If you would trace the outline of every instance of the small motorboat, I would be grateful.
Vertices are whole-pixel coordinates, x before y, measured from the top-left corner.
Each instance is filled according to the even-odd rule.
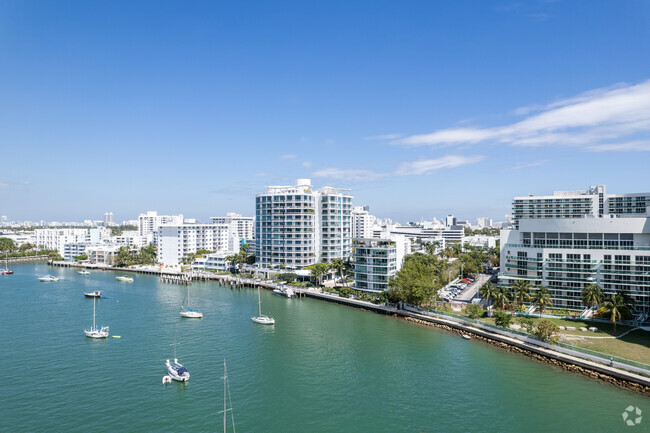
[[[44,282],[53,282],[58,281],[58,278],[55,277],[50,275],[46,275],[46,276],[41,277],[40,276],[39,281]]]
[[[126,275],[122,275],[124,276],[119,276],[115,278],[119,281],[126,282],[132,282],[135,280],[131,277]]]
[[[102,292],[98,290],[97,290],[93,292],[84,292],[84,294],[86,297],[95,298],[101,298],[102,296]]]
[[[287,288],[283,289],[278,288],[273,290],[273,293],[278,295],[288,297],[286,298],[291,298],[296,297],[296,293],[291,288]]]
[[[182,364],[178,363],[178,359],[174,359],[173,365],[168,359],[166,362],[166,366],[169,377],[174,380],[184,382],[188,381],[190,376],[189,371]]]
[[[164,384],[171,383],[172,379],[171,376],[167,375],[165,375],[164,377],[163,375],[162,382]]]
[[[470,336],[466,334],[462,334],[462,338],[466,340],[471,340],[471,337]]]
[[[80,275],[90,275],[90,272],[86,270],[82,270],[78,272]]]

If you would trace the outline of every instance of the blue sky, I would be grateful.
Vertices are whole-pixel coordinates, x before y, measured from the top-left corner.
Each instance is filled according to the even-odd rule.
[[[316,186],[328,185],[352,189],[356,204],[368,204],[374,214],[403,222],[453,213],[464,219],[487,215],[501,221],[508,210],[513,196],[606,184],[609,192],[650,192],[650,3],[645,1],[275,1],[271,2],[71,1],[0,1],[0,214],[15,220],[66,220],[99,219],[110,210],[120,222],[150,209],[202,219],[232,211],[253,215],[255,194],[268,185],[293,184],[295,178],[309,177]]]

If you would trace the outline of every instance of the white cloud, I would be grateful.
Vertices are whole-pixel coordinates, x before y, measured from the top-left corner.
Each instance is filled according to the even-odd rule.
[[[485,157],[481,155],[468,156],[458,155],[448,155],[440,158],[428,159],[423,159],[412,162],[405,162],[401,163],[398,169],[393,174],[398,176],[411,175],[419,175],[430,174],[438,170],[446,168],[455,168],[464,165],[476,163],[482,161]]]
[[[297,155],[293,154],[285,154],[280,156],[280,159],[289,160],[298,158],[297,157]]]
[[[312,167],[312,162],[306,161],[301,163],[303,167],[308,169]]]
[[[320,178],[326,178],[336,180],[359,181],[367,181],[376,180],[386,176],[386,174],[364,169],[341,169],[332,167],[313,172],[311,177]]]
[[[619,143],[611,143],[594,145],[586,147],[586,150],[593,152],[618,151],[650,151],[650,140],[637,140],[639,141],[634,141]]]
[[[393,141],[393,143],[414,146],[430,145],[435,146],[470,144],[490,142],[518,146],[532,146],[555,145],[577,146],[586,150],[602,149],[615,150],[616,146],[607,143],[614,140],[626,142],[650,140],[650,80],[634,85],[623,85],[590,91],[572,98],[561,100],[545,106],[536,106],[520,108],[517,113],[526,115],[535,112],[522,120],[511,124],[489,128],[451,128],[439,130],[429,134],[414,135]],[[619,146],[621,150],[645,150],[645,146],[638,144],[634,146]]]
[[[394,140],[399,138],[403,135],[401,134],[386,134],[382,135],[378,135],[374,136],[365,137],[362,139],[368,141],[385,140]]]
[[[549,160],[538,160],[540,161],[536,161],[528,163],[521,162],[516,165],[511,169],[513,170],[518,170],[522,169],[535,167],[543,165],[549,162]]]
[[[327,178],[335,180],[360,181],[370,181],[388,177],[414,175],[424,175],[431,174],[438,170],[443,169],[455,168],[464,165],[476,163],[481,161],[486,158],[481,155],[466,156],[460,155],[448,155],[439,158],[425,159],[409,162],[402,162],[397,169],[391,172],[377,172],[372,170],[362,169],[343,169],[332,167],[316,171],[312,173],[312,177],[319,178]]]

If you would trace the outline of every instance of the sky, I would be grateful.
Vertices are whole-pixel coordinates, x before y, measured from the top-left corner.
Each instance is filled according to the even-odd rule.
[[[454,214],[462,220],[486,216],[502,222],[515,196],[581,189],[604,183],[610,193],[649,192],[650,183],[650,1],[562,1],[308,1],[36,1],[0,0],[0,213],[12,220],[82,221],[113,212],[118,223],[150,210],[204,220],[231,211],[254,216],[254,197],[269,185],[293,185],[296,178],[310,178],[314,187],[331,186],[350,189],[356,205],[368,205],[375,216],[406,222]]]

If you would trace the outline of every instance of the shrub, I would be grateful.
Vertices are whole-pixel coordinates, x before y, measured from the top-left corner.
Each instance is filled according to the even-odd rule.
[[[465,311],[466,311],[468,317],[472,319],[476,319],[477,318],[482,317],[484,312],[482,306],[479,304],[472,304],[467,306]]]
[[[501,327],[508,328],[512,320],[512,315],[508,314],[503,311],[497,311],[494,315],[496,325]]]
[[[541,320],[536,329],[535,334],[538,338],[542,340],[547,342],[554,343],[558,341],[558,333],[559,329],[557,325],[552,322],[548,320]]]
[[[526,332],[530,333],[533,331],[534,327],[534,323],[532,319],[527,317],[521,317],[517,320],[520,325]]]

